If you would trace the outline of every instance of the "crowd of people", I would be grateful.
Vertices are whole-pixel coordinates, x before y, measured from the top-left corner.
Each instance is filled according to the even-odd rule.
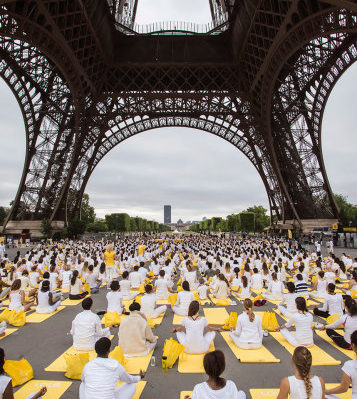
[[[344,393],[352,382],[353,398],[357,399],[357,359],[344,363],[342,383],[334,389],[325,389],[323,378],[310,375],[311,353],[308,348],[314,345],[313,328],[323,330],[341,348],[357,352],[357,305],[354,299],[357,294],[357,260],[344,253],[339,259],[332,252],[322,258],[320,246],[311,252],[293,246],[291,240],[267,238],[245,238],[229,239],[196,235],[177,237],[123,238],[112,243],[105,240],[67,241],[51,245],[40,244],[31,249],[22,257],[19,251],[13,260],[3,253],[0,266],[0,299],[9,298],[9,310],[27,311],[34,305],[37,313],[53,313],[61,304],[67,292],[69,300],[81,300],[82,311],[73,320],[71,330],[74,349],[86,351],[95,350],[98,357],[86,365],[83,371],[79,395],[81,399],[104,398],[130,399],[134,396],[137,381],[145,377],[144,371],[137,376],[128,375],[122,365],[108,357],[111,346],[110,336],[114,326],[103,328],[99,315],[92,311],[95,294],[106,289],[107,312],[123,316],[118,331],[118,343],[125,357],[142,357],[155,349],[158,339],[154,334],[149,321],[170,314],[183,316],[182,323],[171,331],[188,354],[204,354],[204,368],[208,376],[207,381],[194,387],[192,399],[217,398],[245,399],[245,393],[238,390],[234,382],[220,377],[226,367],[224,353],[219,350],[208,352],[220,328],[212,327],[200,313],[201,304],[211,300],[228,301],[232,294],[242,301],[243,309],[229,335],[235,346],[244,349],[256,349],[262,346],[265,335],[260,317],[253,311],[256,294],[261,294],[264,301],[277,301],[276,309],[288,320],[277,328],[288,342],[296,348],[292,359],[295,369],[295,375],[282,379],[278,399],[324,398],[326,394]],[[12,383],[1,369],[3,354],[0,350],[0,391],[6,399]],[[308,311],[308,298],[320,298],[323,305]],[[323,324],[321,320],[337,314],[334,322]],[[159,300],[168,300],[173,307],[157,304]],[[341,324],[345,327],[343,335],[336,331]],[[43,390],[31,396],[36,399],[44,394]],[[126,383],[116,389],[117,380]],[[335,284],[344,283],[340,291]],[[295,334],[288,330],[295,326]],[[125,306],[125,301],[130,301],[130,306]]]

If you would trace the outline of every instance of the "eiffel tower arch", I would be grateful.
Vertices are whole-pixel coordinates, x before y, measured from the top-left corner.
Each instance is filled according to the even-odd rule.
[[[222,138],[236,147],[251,161],[261,177],[267,192],[271,213],[279,222],[307,230],[317,226],[329,226],[338,219],[339,210],[335,202],[325,169],[322,151],[322,119],[329,96],[339,78],[357,58],[357,5],[355,1],[339,0],[210,0],[212,22],[204,27],[187,23],[165,23],[140,26],[135,23],[138,0],[5,0],[0,3],[0,74],[15,95],[23,115],[26,132],[26,154],[22,176],[14,202],[4,226],[4,232],[18,232],[24,228],[39,232],[41,220],[47,217],[56,229],[62,229],[70,216],[80,217],[81,200],[87,183],[94,169],[109,151],[124,140],[147,130],[161,127],[176,126],[196,128]]]

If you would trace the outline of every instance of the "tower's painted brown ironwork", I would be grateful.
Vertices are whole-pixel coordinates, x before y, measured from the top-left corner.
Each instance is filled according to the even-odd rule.
[[[301,226],[304,220],[337,219],[338,211],[327,177],[321,148],[322,132],[321,126],[325,105],[336,82],[343,73],[357,59],[357,1],[333,0],[210,0],[212,23],[202,26],[186,23],[164,23],[140,27],[134,22],[139,0],[0,0],[0,74],[14,93],[22,110],[26,131],[27,150],[23,173],[13,206],[6,222],[48,219],[65,222],[69,216],[79,216],[82,196],[93,170],[108,152],[127,138],[150,129],[168,126],[179,126],[196,128],[221,137],[235,146],[253,163],[266,188],[272,215],[283,221],[294,220]]]

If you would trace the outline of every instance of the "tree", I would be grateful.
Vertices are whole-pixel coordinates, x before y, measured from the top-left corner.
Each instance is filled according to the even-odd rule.
[[[3,224],[6,218],[7,214],[7,212],[4,207],[1,206],[0,209],[0,225],[4,225]]]
[[[225,232],[228,231],[228,224],[227,220],[225,220],[221,218],[220,222],[217,224],[216,229],[217,230],[221,232]]]
[[[227,216],[227,230],[232,232],[233,231],[239,231],[240,229],[240,218],[239,214],[233,214]]]
[[[89,195],[85,193],[83,196],[81,206],[81,220],[85,222],[86,226],[87,226],[91,223],[95,223],[95,218],[96,216],[94,207],[90,206],[89,201]]]
[[[254,232],[255,230],[255,214],[252,212],[242,212],[240,214],[241,230],[243,231],[250,232]]]
[[[213,217],[209,220],[211,220],[211,229],[212,231],[216,231],[218,230],[218,226],[219,224],[222,220],[222,218],[220,217]]]
[[[126,232],[130,230],[130,218],[128,214],[124,213],[113,213],[115,214],[105,215],[106,224],[107,224],[109,230],[115,232]]]
[[[130,220],[130,230],[131,232],[135,232],[139,229],[138,228],[136,221],[136,218],[131,217]]]
[[[41,232],[43,236],[43,237],[47,239],[47,238],[51,237],[52,233],[52,227],[51,222],[47,219],[43,219],[41,223]]]
[[[252,206],[254,207],[249,207],[246,212],[249,212],[254,213],[255,217],[255,230],[253,231],[261,232],[263,231],[265,227],[269,226],[270,222],[270,218],[267,214],[266,215],[267,211],[263,206]]]
[[[338,194],[335,194],[334,196],[337,204],[340,210],[340,221],[341,223],[344,227],[357,226],[357,209],[353,205],[348,202],[346,197],[342,195]]]
[[[109,229],[108,228],[104,219],[97,219],[92,223],[90,223],[87,227],[87,231],[90,232],[94,233],[105,232]]]
[[[79,235],[84,234],[86,227],[85,222],[82,220],[77,219],[73,219],[68,222],[67,230],[67,234],[69,238],[78,238]]]

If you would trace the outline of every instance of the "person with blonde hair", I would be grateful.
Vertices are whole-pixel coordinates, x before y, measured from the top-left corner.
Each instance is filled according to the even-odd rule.
[[[106,267],[107,286],[109,290],[110,284],[115,274],[115,262],[117,259],[116,253],[115,253],[113,244],[108,244],[106,248],[106,250],[102,255],[102,260],[105,261]]]
[[[248,298],[243,301],[244,312],[238,316],[237,322],[235,331],[231,328],[230,337],[237,347],[244,349],[256,349],[261,347],[263,338],[263,332],[261,320],[259,316],[255,315],[252,309],[253,307],[253,302]]]
[[[312,356],[310,351],[306,347],[298,346],[294,351],[292,358],[292,362],[295,369],[295,375],[283,378],[280,385],[280,390],[277,399],[287,399],[290,394],[290,399],[325,399],[325,384],[322,377],[314,376],[310,373],[312,362]]]

